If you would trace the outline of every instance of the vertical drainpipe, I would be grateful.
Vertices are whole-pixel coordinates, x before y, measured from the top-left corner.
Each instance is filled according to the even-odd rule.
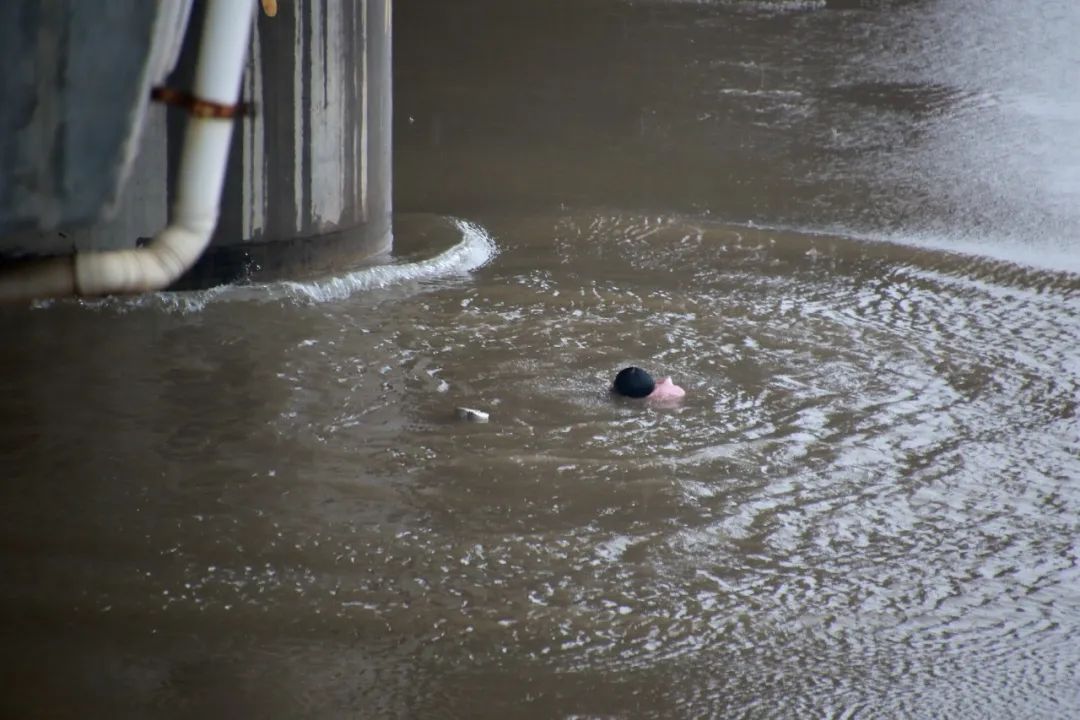
[[[144,292],[163,289],[180,277],[201,255],[209,243],[218,218],[221,193],[254,11],[254,0],[209,0],[202,32],[192,94],[185,100],[190,112],[177,176],[177,192],[170,223],[146,247],[115,251],[78,253],[72,256],[30,262],[0,274],[0,301],[23,301],[35,298]]]

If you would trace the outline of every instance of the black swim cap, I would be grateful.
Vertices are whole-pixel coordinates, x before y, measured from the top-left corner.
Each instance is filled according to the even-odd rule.
[[[620,371],[615,378],[612,389],[616,393],[633,398],[643,398],[652,393],[655,388],[655,382],[649,373],[638,367],[632,366]]]

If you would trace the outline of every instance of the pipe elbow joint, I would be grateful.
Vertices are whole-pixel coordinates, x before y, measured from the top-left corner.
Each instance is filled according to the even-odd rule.
[[[213,221],[208,226],[196,230],[180,225],[168,225],[147,247],[122,251],[78,254],[75,261],[75,284],[78,295],[91,296],[115,293],[137,293],[164,289],[194,264],[207,244],[214,225]]]

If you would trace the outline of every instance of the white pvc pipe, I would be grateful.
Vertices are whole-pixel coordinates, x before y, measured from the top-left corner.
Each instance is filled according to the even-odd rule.
[[[57,258],[30,264],[14,274],[0,278],[0,301],[69,295],[97,295],[158,290],[167,287],[196,262],[208,244],[216,225],[234,119],[191,116],[188,120],[177,181],[177,194],[170,223],[146,247],[126,250],[78,253],[73,258]],[[254,11],[254,0],[209,0],[200,45],[192,94],[198,99],[233,106],[238,99]]]
[[[177,182],[177,196],[173,206],[171,222],[145,247],[120,251],[81,253],[76,255],[74,265],[76,292],[81,295],[97,295],[158,290],[168,286],[197,261],[208,244],[217,222],[220,198],[233,123],[227,119],[192,117],[188,121]]]

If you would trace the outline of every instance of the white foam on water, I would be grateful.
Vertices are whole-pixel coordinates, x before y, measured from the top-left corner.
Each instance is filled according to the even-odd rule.
[[[497,253],[496,244],[488,232],[476,223],[454,218],[449,220],[462,236],[458,243],[432,257],[414,262],[375,265],[334,277],[309,281],[281,281],[243,285],[225,285],[197,291],[167,291],[132,297],[110,297],[98,299],[83,299],[78,301],[83,307],[123,313],[142,308],[151,307],[182,314],[197,313],[216,302],[289,301],[304,303],[324,303],[344,300],[355,293],[467,274],[487,264]],[[34,303],[34,309],[50,308],[58,301],[47,300]]]
[[[343,300],[356,292],[377,289],[412,282],[419,282],[463,274],[476,270],[489,262],[496,253],[495,243],[488,233],[477,224],[462,220],[453,220],[454,224],[461,233],[462,238],[459,243],[433,257],[416,262],[375,266],[323,280],[304,282],[287,281],[277,284],[285,290],[285,296],[293,299],[318,303]]]

